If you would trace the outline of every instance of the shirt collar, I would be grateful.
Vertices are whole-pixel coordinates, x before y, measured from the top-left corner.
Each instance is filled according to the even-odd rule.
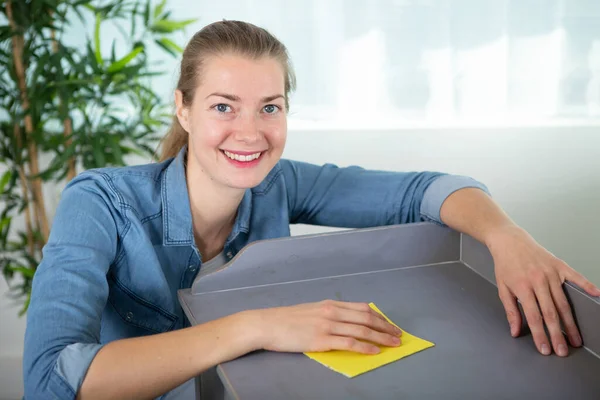
[[[166,169],[162,179],[162,191],[161,195],[162,199],[163,217],[163,244],[167,246],[190,245],[194,245],[194,239],[191,212],[186,177],[185,166],[185,162],[187,155],[187,146],[184,146]],[[240,204],[232,232],[227,240],[227,244],[236,238],[240,232],[248,233],[250,222],[252,203],[252,191],[247,189]]]

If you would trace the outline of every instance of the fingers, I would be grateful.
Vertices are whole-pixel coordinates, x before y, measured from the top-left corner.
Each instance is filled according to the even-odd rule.
[[[361,325],[385,333],[396,336],[401,335],[401,330],[389,322],[381,315],[372,309],[365,303],[349,303],[330,301],[324,301],[321,307],[324,315],[327,319],[337,321]]]
[[[574,283],[590,295],[593,296],[600,296],[600,289],[593,284],[582,275],[576,271],[569,267],[565,277],[570,281]]]
[[[383,316],[371,308],[368,303],[354,302],[349,302],[330,300],[326,300],[322,302],[325,306],[330,305],[340,308],[368,313],[386,322],[386,320]]]
[[[535,293],[538,302],[541,309],[543,318],[549,333],[552,345],[556,354],[563,357],[568,355],[568,351],[565,339],[561,330],[559,315],[556,309],[550,290],[548,282],[545,280],[535,288]],[[544,340],[546,336],[544,333],[544,338],[540,339],[540,344],[545,351],[543,347],[545,343]],[[547,354],[543,350],[543,354]]]
[[[367,303],[359,302],[335,301],[337,300],[325,300],[321,302],[324,304],[329,304],[342,308],[354,310],[359,311],[374,311]]]
[[[581,346],[582,340],[577,327],[575,323],[570,305],[567,300],[560,281],[557,277],[555,280],[551,280],[550,287],[551,294],[559,314],[560,318],[563,322],[566,333],[572,346],[577,347]]]
[[[329,333],[333,335],[351,337],[368,341],[373,343],[391,347],[397,346],[401,343],[400,338],[395,335],[381,332],[370,328],[366,326],[347,323],[333,323]]]
[[[387,321],[384,317],[372,309],[365,303],[340,302],[331,300],[327,300],[319,303],[321,315],[324,319],[321,325],[322,332],[328,342],[327,346],[332,349],[345,350],[368,354],[377,354],[380,350],[375,344],[393,347],[401,344],[399,337],[402,333],[400,329]]]
[[[383,319],[378,318],[368,313],[358,312],[351,311],[351,312],[340,313],[339,321],[353,324],[376,330],[380,332],[390,334],[388,335],[401,336],[401,330]]]
[[[339,350],[344,350],[351,351],[364,354],[376,354],[380,352],[380,349],[375,345],[365,342],[356,339],[351,337],[335,336],[329,336],[327,346],[332,349]]]
[[[542,316],[538,307],[536,299],[533,290],[530,288],[525,290],[520,294],[519,298],[523,307],[524,313],[535,343],[540,352],[545,355],[549,355],[551,352],[550,348],[548,344],[548,340],[544,330]]]
[[[498,288],[499,294],[500,299],[505,309],[507,319],[509,323],[510,328],[511,336],[516,337],[520,334],[522,323],[521,315],[517,305],[517,301],[510,291],[504,284],[500,284]]]

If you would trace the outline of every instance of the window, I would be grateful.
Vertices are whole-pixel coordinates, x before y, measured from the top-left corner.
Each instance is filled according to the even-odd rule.
[[[600,0],[356,0],[255,0],[205,1],[172,0],[168,3],[176,18],[199,17],[199,22],[190,28],[182,41],[186,41],[194,31],[209,23],[223,19],[242,19],[267,28],[284,42],[290,51],[298,79],[298,89],[291,101],[290,128],[393,128],[422,125],[427,126],[480,125],[490,126],[569,123],[600,124]],[[169,60],[165,67],[174,74],[158,79],[157,85],[171,98],[177,72],[177,60]]]

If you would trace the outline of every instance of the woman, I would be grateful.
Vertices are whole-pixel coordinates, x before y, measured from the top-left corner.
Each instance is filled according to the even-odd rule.
[[[64,190],[44,256],[35,276],[28,318],[24,363],[26,398],[150,398],[163,395],[213,366],[257,349],[287,352],[322,351],[336,348],[374,354],[378,348],[360,339],[388,346],[398,346],[401,333],[362,303],[328,301],[262,310],[248,310],[191,328],[176,300],[176,290],[190,286],[197,276],[225,263],[250,241],[289,235],[290,222],[349,227],[365,227],[429,220],[469,234],[487,245],[494,257],[499,294],[505,308],[513,337],[519,334],[521,322],[516,300],[520,299],[535,342],[541,354],[567,355],[566,341],[558,324],[562,321],[572,346],[582,345],[561,285],[568,278],[592,295],[600,295],[600,290],[536,243],[526,232],[514,224],[491,199],[483,185],[469,178],[437,173],[398,173],[313,165],[280,159],[285,144],[288,97],[295,83],[285,47],[265,30],[243,22],[224,21],[207,26],[193,37],[184,52],[175,98],[176,110],[172,128],[164,140],[162,163],[83,172]]]

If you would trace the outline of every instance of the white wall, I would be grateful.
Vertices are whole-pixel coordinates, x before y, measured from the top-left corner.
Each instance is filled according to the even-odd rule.
[[[341,165],[357,164],[368,168],[396,170],[436,170],[471,176],[485,183],[494,197],[516,222],[529,231],[543,246],[600,285],[600,267],[598,249],[600,242],[600,128],[565,127],[561,128],[522,128],[383,131],[368,133],[358,131],[332,132],[290,132],[285,157],[318,163],[331,162]],[[294,233],[307,233],[319,230],[306,226],[295,228]]]
[[[541,244],[586,275],[596,284],[600,284],[600,270],[598,248],[600,241],[600,128],[565,128],[419,130],[366,132],[362,131],[290,131],[284,157],[317,163],[332,162],[341,165],[360,165],[368,168],[394,170],[437,170],[471,176],[487,184],[494,197],[518,223],[528,230]],[[15,393],[21,390],[19,357],[23,347],[24,319],[16,316],[17,308],[10,308],[5,297],[5,281],[0,283],[2,296],[0,311],[0,398],[16,398]],[[294,234],[318,232],[325,228],[298,226],[293,229]]]
[[[23,337],[25,330],[25,316],[18,318],[18,312],[20,308],[15,306],[12,300],[7,299],[8,287],[3,277],[0,277],[0,385],[0,400],[11,399],[16,399],[22,397],[22,386],[21,360],[23,349]]]

